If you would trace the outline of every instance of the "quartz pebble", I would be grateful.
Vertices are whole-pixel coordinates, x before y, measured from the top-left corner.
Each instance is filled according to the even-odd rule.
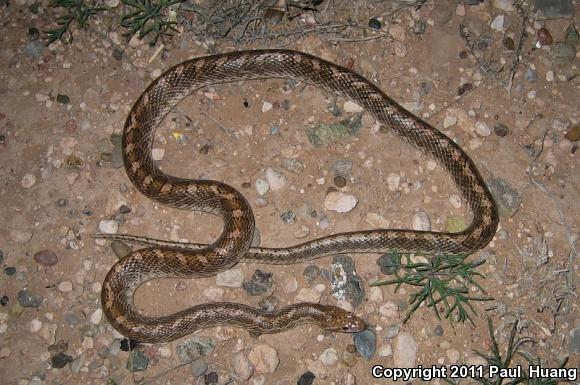
[[[481,121],[477,121],[475,125],[475,130],[480,136],[485,137],[490,136],[492,131],[488,125],[485,122]]]
[[[315,289],[311,288],[301,288],[295,298],[295,302],[306,302],[317,303],[320,301],[321,297],[321,293]]]
[[[418,211],[413,215],[412,222],[412,228],[415,230],[423,231],[427,231],[431,230],[431,223],[430,218],[428,214],[422,211]]]
[[[269,102],[264,101],[262,105],[262,112],[264,113],[269,111],[273,108],[273,104]]]
[[[255,183],[255,188],[259,195],[264,195],[269,191],[270,187],[270,186],[267,181],[266,181],[262,179],[257,179]]]
[[[410,333],[406,332],[400,332],[397,337],[393,357],[395,367],[404,368],[410,368],[415,367],[416,359],[418,351],[418,347],[416,342],[414,338]]]
[[[346,101],[343,106],[344,111],[348,113],[356,113],[361,112],[363,111],[363,107],[362,107],[356,103],[355,103],[351,101]]]
[[[103,314],[102,309],[98,308],[100,309],[97,309],[90,315],[89,320],[92,323],[90,324],[96,325],[100,324]]]
[[[249,352],[248,357],[250,361],[254,367],[255,373],[262,374],[271,373],[275,371],[279,363],[279,360],[277,352],[274,348],[268,345],[264,344],[260,344],[252,347],[251,351]]]
[[[254,370],[251,362],[246,355],[240,352],[234,355],[232,364],[235,376],[246,382],[253,374]]]
[[[446,129],[455,125],[457,122],[458,121],[457,116],[453,115],[446,115],[443,122],[443,127]]]
[[[118,223],[114,220],[104,220],[99,223],[99,231],[106,234],[116,234],[118,231]]]
[[[326,195],[324,203],[325,209],[341,213],[345,213],[350,211],[356,206],[358,202],[357,198],[352,195],[337,191],[331,191]]]
[[[36,182],[36,176],[33,174],[28,173],[24,175],[21,181],[21,185],[25,188],[31,188]]]
[[[59,291],[64,293],[71,292],[73,288],[73,285],[71,281],[62,281],[64,282],[60,282],[57,287]]]
[[[286,183],[286,177],[282,173],[271,168],[267,168],[265,172],[265,176],[266,180],[272,191],[276,191],[282,189]]]
[[[337,351],[333,348],[327,348],[319,357],[320,360],[324,366],[329,367],[335,366],[338,362],[339,358]]]

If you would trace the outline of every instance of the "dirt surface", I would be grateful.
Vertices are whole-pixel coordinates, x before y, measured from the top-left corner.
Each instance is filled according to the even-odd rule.
[[[214,349],[197,361],[207,363],[206,377],[195,378],[191,364],[180,366],[179,349],[190,337],[167,344],[142,345],[135,349],[148,364],[146,371],[128,371],[129,352],[118,349],[123,337],[114,331],[100,311],[100,288],[105,275],[117,259],[108,241],[92,239],[102,221],[116,221],[119,232],[180,241],[211,242],[221,233],[221,221],[211,215],[167,209],[142,196],[129,182],[123,168],[111,161],[111,134],[119,134],[133,102],[157,74],[188,58],[246,48],[274,48],[280,45],[256,41],[241,47],[222,41],[209,50],[184,33],[166,41],[162,51],[143,43],[125,44],[114,27],[107,39],[93,32],[76,32],[72,45],[56,43],[34,55],[27,52],[29,27],[43,28],[48,18],[32,15],[27,5],[12,4],[1,10],[0,103],[0,248],[2,255],[0,327],[0,369],[3,384],[130,384],[145,380],[160,384],[209,383],[208,373],[217,372],[220,384],[295,384],[306,370],[315,374],[314,384],[382,384],[391,381],[371,378],[373,365],[397,366],[407,353],[413,365],[480,364],[472,349],[490,351],[486,315],[492,318],[500,346],[505,346],[511,325],[518,320],[518,332],[537,341],[525,347],[547,367],[557,367],[563,358],[570,355],[568,367],[579,367],[577,340],[573,346],[572,334],[579,326],[577,293],[573,289],[579,266],[573,256],[580,218],[577,143],[564,137],[578,128],[578,55],[559,65],[549,45],[535,50],[536,30],[547,27],[556,42],[565,41],[569,18],[529,23],[520,62],[509,91],[500,81],[508,76],[514,53],[501,42],[507,36],[517,42],[520,18],[515,10],[504,11],[488,5],[452,7],[448,19],[429,1],[418,12],[407,9],[388,15],[381,2],[360,2],[356,17],[365,25],[369,17],[383,16],[381,30],[391,36],[372,40],[331,43],[315,33],[286,45],[349,67],[376,83],[386,93],[461,144],[488,182],[503,180],[510,190],[502,195],[500,230],[490,245],[470,258],[487,258],[478,271],[486,277],[477,280],[494,301],[474,303],[474,324],[438,320],[431,309],[422,306],[402,325],[412,287],[403,285],[396,294],[392,285],[370,290],[368,283],[383,277],[373,255],[352,255],[367,294],[354,311],[375,327],[377,351],[368,361],[352,350],[352,335],[326,332],[308,325],[280,334],[255,337],[240,329],[216,328],[195,334],[210,338]],[[455,197],[457,190],[441,167],[390,133],[381,133],[371,116],[363,115],[361,132],[316,148],[305,132],[317,123],[332,124],[354,115],[344,101],[314,87],[275,79],[203,88],[186,99],[161,123],[154,148],[165,150],[160,167],[172,175],[225,181],[243,193],[252,204],[263,247],[290,245],[334,233],[380,227],[409,228],[426,214],[433,230],[443,231],[460,218],[469,223],[469,211]],[[300,300],[300,292],[321,297],[320,303],[338,304],[324,273],[309,283],[302,273],[310,263],[284,266],[241,264],[237,266],[248,283],[256,269],[272,273],[272,285],[265,294],[252,296],[242,287],[221,287],[215,278],[150,282],[138,291],[135,300],[145,313],[165,314],[213,299],[259,305],[272,294],[282,307]],[[479,69],[458,32],[460,23],[478,26],[493,39],[487,51],[505,70],[494,77]],[[334,189],[357,198],[357,206],[341,214],[325,208],[325,196]],[[287,182],[278,190],[259,195],[255,186],[269,168],[282,172]],[[489,30],[489,22],[500,13],[506,17],[502,31]],[[352,168],[337,180],[336,161],[350,160]],[[322,270],[329,270],[332,257],[311,262]],[[117,40],[124,51],[121,61],[111,56]],[[510,130],[504,137],[494,126],[499,122]],[[25,293],[37,296],[38,303],[29,306]],[[46,251],[55,252],[58,261],[51,265]],[[425,32],[415,32],[418,21],[425,22]],[[75,360],[56,368],[65,355]],[[337,107],[343,115],[336,117],[328,111]],[[408,340],[417,345],[416,360]],[[291,210],[296,220],[283,220]],[[401,330],[390,336],[394,324]]]

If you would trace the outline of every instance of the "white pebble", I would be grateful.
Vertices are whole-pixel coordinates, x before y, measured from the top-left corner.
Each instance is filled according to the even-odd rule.
[[[390,173],[387,178],[388,189],[391,191],[395,191],[399,187],[401,176],[395,173]]]
[[[31,188],[36,182],[36,176],[33,174],[28,173],[24,175],[21,181],[21,185],[25,188]]]
[[[102,309],[98,308],[100,309],[97,309],[90,315],[89,320],[93,325],[97,325],[101,322],[103,314]]]
[[[393,356],[394,365],[395,367],[404,368],[411,368],[415,366],[416,359],[418,351],[418,347],[416,342],[414,338],[410,333],[406,332],[400,332],[397,337]]]
[[[446,129],[455,125],[457,122],[458,121],[457,116],[453,115],[446,115],[443,122],[443,127]]]
[[[382,302],[383,300],[383,295],[382,290],[380,287],[374,286],[372,287],[370,287],[369,299],[374,302]]]
[[[481,121],[477,121],[475,125],[475,131],[481,136],[486,137],[491,135],[491,129],[485,122]]]
[[[264,195],[269,191],[270,187],[270,186],[267,181],[266,181],[262,179],[257,179],[255,183],[255,188],[259,195]]]
[[[362,107],[356,103],[355,103],[351,101],[346,101],[343,106],[344,111],[348,113],[354,113],[361,112],[363,111],[363,107]]]
[[[431,230],[431,225],[430,218],[428,214],[422,211],[418,211],[413,215],[412,224],[412,228],[415,230],[423,231],[427,231]]]
[[[546,76],[546,81],[550,82],[554,81],[555,77],[554,76],[554,72],[550,70],[551,71],[547,71]]]
[[[462,204],[461,197],[458,195],[454,194],[449,197],[449,201],[453,207],[457,209],[461,208]]]
[[[71,281],[64,281],[58,284],[58,290],[64,293],[72,291],[73,287],[73,285]]]
[[[319,357],[319,358],[323,365],[327,367],[335,366],[338,362],[339,358],[337,351],[333,348],[327,348]]]
[[[275,371],[279,363],[278,355],[276,350],[270,346],[265,344],[260,344],[252,347],[252,349],[248,355],[249,360],[250,360],[254,367],[255,373],[259,373],[263,374],[267,373],[271,373]]]
[[[286,183],[287,179],[286,179],[285,175],[278,171],[271,168],[267,168],[265,171],[265,177],[272,191],[276,191],[282,189]]]
[[[392,345],[389,343],[387,343],[381,347],[378,351],[378,355],[381,357],[389,357],[393,355]]]
[[[30,321],[30,329],[29,327],[30,332],[34,333],[38,332],[41,328],[42,326],[42,322],[38,319],[36,318]]]
[[[272,109],[273,105],[271,103],[267,102],[264,101],[262,107],[262,112],[264,113]]]
[[[295,298],[295,302],[306,302],[317,303],[319,302],[321,297],[321,293],[314,289],[310,288],[301,288]]]
[[[341,299],[337,301],[337,307],[349,312],[353,312],[354,310],[354,308],[352,304],[348,301],[344,299]]]
[[[244,275],[241,269],[231,269],[220,273],[216,275],[216,284],[217,286],[237,288],[241,287],[243,283],[244,279]]]
[[[385,303],[381,305],[379,309],[379,313],[383,316],[389,318],[396,317],[399,311],[397,304],[392,301],[386,301]]]
[[[503,31],[504,27],[505,16],[503,15],[497,15],[493,20],[490,26],[491,28],[492,29],[499,32]]]
[[[164,358],[168,358],[172,356],[172,351],[170,346],[160,346],[158,350],[160,356]]]
[[[331,191],[326,195],[324,205],[327,210],[329,210],[341,213],[345,213],[350,211],[356,206],[358,202],[357,198],[352,195],[344,193],[337,191]]]
[[[153,148],[151,154],[154,160],[159,161],[160,161],[164,158],[165,150],[166,149],[160,148]]]
[[[162,72],[161,69],[155,68],[151,73],[151,79],[155,80],[156,79],[160,76],[161,76]]]
[[[536,91],[534,90],[532,90],[527,93],[527,98],[530,99],[535,99],[536,95]]]
[[[436,161],[432,160],[428,160],[426,165],[428,170],[433,171],[437,166],[437,165]]]
[[[99,231],[106,234],[116,234],[118,231],[118,223],[114,220],[104,220],[99,223]]]

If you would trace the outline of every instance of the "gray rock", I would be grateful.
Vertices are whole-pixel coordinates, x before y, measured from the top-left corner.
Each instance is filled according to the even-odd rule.
[[[370,360],[373,356],[375,352],[376,348],[376,337],[374,331],[367,329],[360,332],[353,334],[353,342],[355,345],[357,350],[365,359]]]
[[[43,298],[41,297],[31,293],[28,290],[24,289],[18,292],[17,297],[18,301],[22,307],[30,307],[38,309],[41,306]]]
[[[352,304],[355,308],[362,303],[365,295],[364,283],[361,278],[357,275],[354,262],[351,257],[341,254],[334,257],[330,267],[331,282],[330,285],[332,293],[338,300],[346,300]]]
[[[562,18],[570,18],[574,16],[574,11],[571,0],[532,0],[533,9],[537,10],[536,16],[537,20],[551,19]]]
[[[300,174],[304,171],[305,167],[303,163],[296,159],[283,159],[281,164],[282,168],[295,174]]]
[[[46,249],[38,252],[34,254],[34,260],[39,264],[43,266],[52,266],[58,263],[58,258],[55,252],[51,250]]]
[[[32,59],[36,60],[40,59],[42,55],[45,48],[45,44],[41,41],[40,40],[36,40],[28,43],[24,49],[24,52],[26,56]]]
[[[114,241],[112,242],[111,243],[111,248],[114,253],[118,259],[122,259],[123,258],[129,254],[132,253],[132,249],[130,246],[123,242],[119,241]]]
[[[580,327],[577,327],[570,332],[570,336],[569,349],[570,353],[580,353]]]
[[[530,67],[528,67],[525,72],[524,75],[524,79],[529,82],[532,83],[536,81],[537,79],[537,74],[535,70],[534,70]]]
[[[200,377],[204,375],[207,371],[208,370],[208,366],[206,362],[202,359],[197,359],[192,363],[191,368],[191,372],[194,378]]]
[[[522,201],[520,194],[516,191],[502,178],[494,178],[487,181],[487,184],[497,204],[500,215],[507,217],[511,217],[518,209]]]
[[[332,167],[333,172],[335,176],[339,176],[348,177],[351,171],[353,166],[353,162],[352,161],[347,159],[342,159],[344,160],[339,160],[335,161]]]
[[[51,364],[52,368],[60,369],[65,367],[68,364],[73,361],[73,357],[63,352],[59,352],[59,353],[51,357]]]
[[[307,265],[303,272],[304,279],[305,279],[307,283],[310,283],[314,281],[320,274],[320,270],[317,266],[313,265]]]
[[[392,253],[388,253],[383,255],[377,259],[376,264],[380,266],[381,273],[385,275],[391,275],[396,273],[400,268],[400,264],[396,255]]]
[[[149,362],[149,358],[145,356],[145,355],[141,349],[136,349],[131,351],[131,356],[127,360],[126,369],[132,372],[138,372],[146,370],[148,366]]]
[[[267,292],[272,286],[272,273],[262,271],[257,268],[249,281],[243,283],[243,287],[249,295],[255,296],[263,294]]]
[[[410,333],[406,332],[401,332],[397,338],[393,358],[395,367],[406,368],[411,368],[415,366],[418,351],[418,347],[416,342],[414,338]]]
[[[312,372],[308,371],[307,371],[302,374],[297,382],[298,385],[312,385],[316,377]]]
[[[286,224],[294,224],[296,221],[296,214],[292,211],[287,211],[280,215],[282,221]]]
[[[573,62],[576,56],[576,49],[574,45],[567,43],[555,43],[550,46],[550,50],[552,58],[556,64],[565,65],[563,64],[568,64]]]
[[[184,343],[177,346],[176,351],[181,363],[191,362],[203,356],[209,355],[213,350],[215,346],[215,342],[211,338],[202,336],[194,336],[189,339]]]

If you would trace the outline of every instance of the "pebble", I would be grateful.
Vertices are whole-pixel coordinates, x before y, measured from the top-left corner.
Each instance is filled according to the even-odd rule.
[[[256,296],[266,293],[272,286],[272,273],[262,271],[258,269],[254,271],[250,281],[243,283],[243,287],[249,295]]]
[[[62,281],[64,282],[60,282],[57,287],[60,292],[67,293],[72,291],[73,287],[73,285],[71,281]]]
[[[35,318],[31,320],[29,327],[29,329],[31,333],[35,333],[39,331],[40,330],[42,326],[42,322],[39,319]]]
[[[305,167],[303,163],[296,159],[284,159],[281,164],[282,168],[298,175],[302,173],[304,171]]]
[[[400,24],[392,24],[389,29],[389,33],[394,40],[401,41],[405,41],[406,37],[406,35],[405,28]]]
[[[270,186],[267,181],[266,181],[262,179],[257,179],[255,183],[255,188],[259,195],[264,195],[269,191],[270,187]]]
[[[333,348],[329,348],[320,354],[319,359],[322,363],[324,366],[329,367],[335,366],[338,362],[339,358],[337,351]]]
[[[351,101],[346,101],[343,106],[343,110],[348,113],[358,113],[363,111],[364,109],[363,107]]]
[[[356,379],[355,375],[349,372],[348,371],[341,381],[341,384],[348,385],[356,385]]]
[[[358,202],[357,198],[352,195],[345,193],[337,191],[331,191],[326,195],[324,203],[325,209],[341,213],[345,213],[350,211],[356,206]]]
[[[334,257],[330,266],[331,287],[331,291],[334,297],[338,300],[344,299],[348,301],[355,307],[356,307],[362,303],[365,294],[364,283],[356,271],[353,259],[347,255],[339,254]]]
[[[400,330],[400,326],[397,324],[391,324],[387,326],[384,331],[384,338],[387,339],[391,339],[398,335]]]
[[[374,17],[369,19],[369,23],[368,24],[369,28],[379,30],[382,28],[382,24],[381,21]]]
[[[306,226],[303,225],[293,233],[296,238],[303,238],[307,237],[310,233],[310,229]]]
[[[490,128],[485,122],[481,121],[477,121],[475,124],[475,130],[477,133],[478,134],[483,137],[486,137],[491,135],[491,130]]]
[[[432,12],[432,16],[435,23],[439,25],[443,25],[447,23],[451,20],[453,8],[453,1],[439,0],[441,1],[436,2]]]
[[[414,230],[425,231],[430,231],[431,229],[431,223],[429,215],[425,212],[421,211],[417,211],[413,216],[412,221],[412,227]]]
[[[446,355],[449,361],[449,363],[454,364],[455,364],[459,361],[460,357],[460,353],[458,350],[451,348],[446,351]]]
[[[17,295],[17,299],[19,303],[22,307],[30,307],[38,309],[41,306],[42,302],[42,297],[35,295],[31,293],[28,290],[24,289],[19,291]]]
[[[198,359],[202,356],[208,356],[212,352],[215,347],[216,343],[211,338],[203,336],[193,336],[181,344],[176,347],[176,353],[181,363],[191,362]]]
[[[165,149],[161,148],[153,148],[151,151],[152,158],[157,161],[161,161],[164,157],[165,153]]]
[[[506,15],[501,14],[496,16],[495,17],[491,23],[490,26],[490,28],[496,31],[501,32],[504,30],[505,16]]]
[[[393,356],[394,366],[401,368],[410,368],[415,367],[416,360],[418,351],[418,347],[416,342],[414,338],[410,333],[406,332],[400,332],[397,337]]]
[[[102,319],[103,313],[102,309],[100,308],[98,309],[97,309],[90,315],[89,320],[91,324],[95,325],[99,325]]]
[[[376,213],[368,213],[365,217],[365,221],[375,228],[387,228],[389,224],[388,220],[381,215]]]
[[[305,371],[300,377],[297,382],[297,385],[312,385],[316,377],[312,372],[308,371]]]
[[[549,82],[553,82],[555,78],[554,73],[555,72],[551,71],[552,70],[546,72],[546,81]]]
[[[260,344],[252,347],[251,351],[249,353],[248,357],[254,367],[255,373],[262,374],[271,373],[275,371],[278,366],[279,362],[279,358],[276,350],[272,347],[268,345],[264,344]]]
[[[130,372],[138,372],[146,370],[149,364],[149,359],[144,353],[141,349],[131,350],[131,357],[128,357],[126,367]]]
[[[396,191],[398,188],[400,183],[400,179],[401,179],[400,175],[395,173],[390,173],[387,178],[388,189],[391,191]]]
[[[246,381],[253,375],[254,369],[251,362],[246,355],[240,352],[234,355],[232,364],[235,376],[241,379],[241,380]]]
[[[320,269],[317,266],[313,265],[309,265],[304,269],[303,274],[304,278],[307,283],[312,283],[315,279],[319,277],[320,273]]]
[[[377,286],[372,286],[374,287],[370,287],[369,292],[369,300],[375,302],[382,302],[383,300],[383,295],[382,290],[381,288]]]
[[[572,142],[576,142],[576,141],[580,140],[580,124],[576,124],[569,129],[568,129],[564,137],[568,140]]]
[[[270,295],[266,297],[261,299],[259,303],[259,306],[262,311],[270,313],[276,310],[278,307],[280,303],[279,299],[274,296]]]
[[[467,226],[466,226],[464,218],[460,216],[449,216],[446,220],[445,227],[446,231],[453,233],[460,232],[464,230]]]
[[[40,59],[44,50],[46,46],[45,47],[44,41],[38,40],[37,40],[29,42],[25,47],[24,50],[24,54],[30,58],[36,60]]]
[[[207,385],[217,385],[218,383],[219,378],[217,372],[209,372],[211,373],[206,373],[204,376],[204,384]]]
[[[524,79],[529,82],[532,83],[536,81],[537,79],[537,74],[535,70],[530,67],[528,67],[525,72],[524,75]]]
[[[264,101],[262,105],[262,113],[264,113],[270,111],[273,107],[272,103],[271,103]]]
[[[5,266],[4,272],[7,276],[11,276],[15,274],[16,272],[16,268],[12,266],[7,266],[6,268]]]
[[[170,346],[160,346],[158,350],[160,358],[161,357],[166,358],[170,358],[172,355],[172,351]]]
[[[381,273],[385,275],[391,275],[396,273],[400,268],[400,264],[395,254],[388,253],[383,255],[377,259],[376,264],[380,266]]]
[[[161,76],[162,72],[161,69],[157,68],[156,68],[152,70],[150,75],[151,79],[155,80],[156,79]]]
[[[282,213],[280,217],[284,223],[290,225],[295,223],[296,221],[296,214],[292,211],[288,211],[283,213]]]
[[[10,239],[11,239],[15,242],[20,243],[24,243],[29,242],[32,237],[32,232],[24,230],[10,230]]]
[[[576,56],[576,49],[574,45],[567,43],[555,43],[551,45],[551,50],[550,50],[552,58],[556,64],[564,65],[571,63],[575,60]]]
[[[388,318],[393,318],[397,316],[399,312],[399,310],[398,306],[395,302],[391,301],[386,301],[385,303],[380,306],[379,311],[380,314]]]
[[[25,188],[31,188],[36,182],[36,177],[34,174],[28,173],[24,175],[21,181],[21,185]]]
[[[38,252],[34,254],[34,259],[39,265],[46,266],[52,266],[57,264],[58,260],[56,253],[51,250],[46,249]]]
[[[204,359],[197,359],[191,364],[191,368],[190,369],[193,377],[196,378],[203,376],[207,371],[208,370],[208,366]]]
[[[318,291],[312,288],[301,288],[295,298],[295,302],[306,302],[317,303],[320,301],[321,297],[321,293]]]
[[[343,160],[338,160],[333,163],[332,169],[333,173],[335,176],[339,176],[348,177],[351,171],[353,166],[353,162],[351,160],[345,159],[341,159]]]
[[[449,201],[452,206],[457,209],[461,208],[462,204],[460,195],[454,194],[449,197]]]
[[[496,123],[494,126],[494,133],[499,137],[505,137],[508,133],[509,135],[509,127],[501,123]]]
[[[61,352],[51,357],[51,364],[52,368],[60,369],[63,368],[69,363],[73,361],[73,357],[63,352]]]
[[[131,253],[132,253],[132,248],[128,245],[123,242],[119,241],[114,241],[112,242],[111,243],[111,248],[115,255],[118,259],[122,259],[123,258]]]
[[[99,224],[98,228],[100,232],[107,234],[116,234],[118,231],[118,222],[114,220],[102,220]]]
[[[456,125],[458,120],[457,116],[453,115],[446,115],[443,122],[443,127],[446,129],[455,125],[455,123]]]
[[[287,181],[286,177],[280,172],[271,168],[267,168],[265,172],[265,176],[266,180],[269,185],[271,190],[275,191],[279,190],[283,188]]]
[[[353,342],[356,347],[356,351],[363,357],[369,361],[373,356],[377,347],[377,339],[374,332],[370,329],[366,329],[362,331],[357,333],[353,333],[352,338]]]
[[[433,333],[436,336],[443,336],[444,332],[444,331],[441,325],[438,325],[434,328]]]
[[[244,275],[241,269],[231,269],[220,273],[216,275],[216,286],[236,288],[242,287],[244,280]]]
[[[515,190],[502,178],[493,178],[486,181],[486,182],[498,206],[500,215],[510,217],[518,210],[522,201],[520,194]]]
[[[393,355],[392,345],[389,343],[385,343],[384,345],[380,347],[377,353],[380,357],[389,357]]]
[[[8,347],[4,347],[0,349],[0,359],[4,359],[10,357],[10,356],[12,352],[10,348]]]

